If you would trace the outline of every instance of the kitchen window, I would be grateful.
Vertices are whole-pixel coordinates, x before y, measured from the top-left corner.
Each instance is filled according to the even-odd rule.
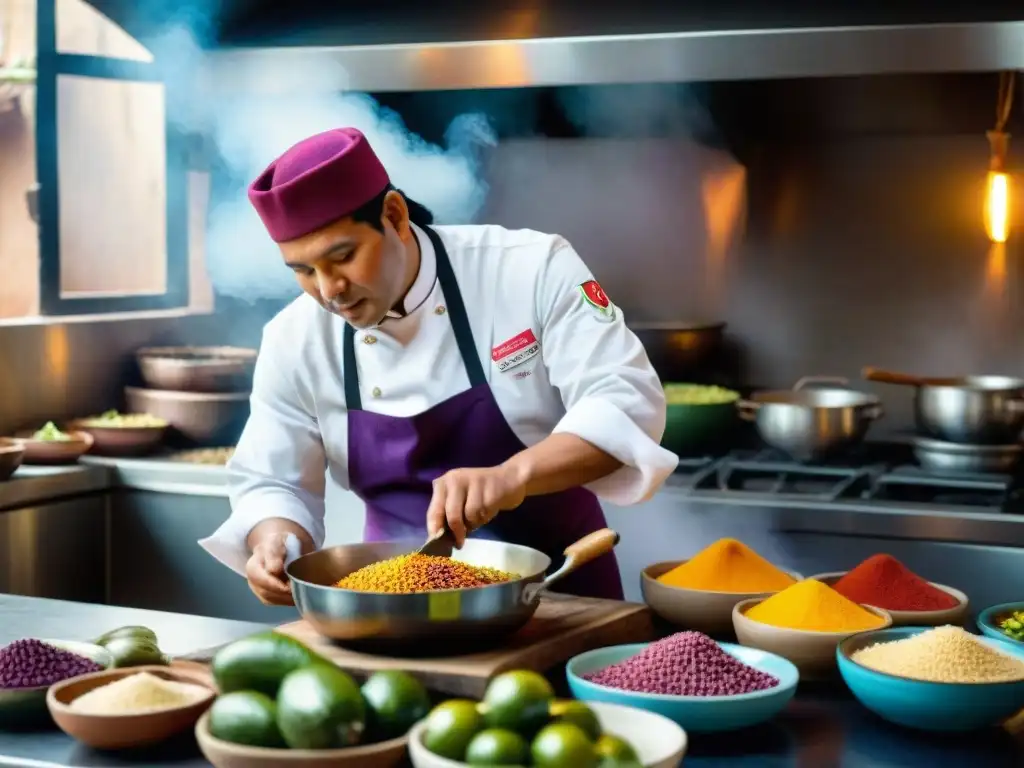
[[[160,71],[150,51],[83,0],[36,0],[37,88],[35,124],[39,238],[39,315],[84,315],[188,308],[190,304],[190,247],[189,180],[183,135],[173,127],[166,108],[167,98]]]

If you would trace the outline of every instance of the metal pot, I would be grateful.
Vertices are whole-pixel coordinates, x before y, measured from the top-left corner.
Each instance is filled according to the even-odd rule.
[[[138,350],[136,356],[142,376],[147,386],[157,390],[188,392],[248,392],[251,388],[257,352],[253,349],[230,347],[152,347]]]
[[[667,322],[663,323],[628,323],[629,327],[641,341],[654,368],[663,382],[676,381],[686,381],[694,371],[711,360],[721,347],[724,336],[725,323],[688,323]]]
[[[801,461],[822,459],[851,448],[863,440],[872,423],[883,415],[883,406],[876,396],[845,388],[849,381],[844,378],[811,376],[800,379],[791,390],[781,390],[757,392],[748,400],[742,400],[737,403],[740,416],[746,420],[755,422],[761,438],[770,446],[780,450]],[[812,385],[837,384],[841,386],[808,388]]]
[[[476,565],[493,567],[518,574],[521,578],[505,583],[464,589],[412,594],[369,593],[337,588],[332,585],[345,576],[369,564],[415,551],[423,542],[394,541],[335,546],[299,557],[286,568],[296,605],[301,615],[323,636],[355,646],[366,645],[376,654],[417,652],[429,653],[433,642],[450,653],[468,647],[492,644],[524,626],[536,611],[542,591],[587,562],[612,551],[620,538],[615,531],[605,528],[585,536],[567,548],[563,565],[551,574],[545,575],[552,562],[546,554],[527,546],[470,538],[453,558]]]
[[[1024,379],[1001,376],[974,376],[951,378],[922,378],[870,368],[864,368],[862,374],[865,379],[879,382],[916,387],[915,404],[915,419],[918,430],[936,439],[967,445],[993,445],[1004,446],[1018,443],[1024,426]]]
[[[967,445],[936,440],[928,438],[919,437],[914,439],[914,455],[919,464],[924,468],[932,472],[965,474],[984,473],[1003,473],[1012,471],[1017,464],[1023,449],[1020,445]]]
[[[125,387],[125,397],[129,411],[133,413],[144,413],[165,420],[171,427],[175,437],[184,438],[185,444],[201,447],[234,446],[243,430],[250,411],[249,395],[245,393],[202,393],[165,391],[131,387]]]

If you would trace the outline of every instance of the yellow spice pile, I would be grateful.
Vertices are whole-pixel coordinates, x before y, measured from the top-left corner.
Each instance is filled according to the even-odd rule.
[[[147,672],[141,672],[117,680],[92,690],[73,700],[70,705],[71,709],[85,714],[106,715],[137,713],[184,706],[198,701],[209,694],[209,690],[201,686],[164,679]]]
[[[852,654],[852,659],[861,665],[881,672],[923,681],[946,683],[992,683],[1024,680],[1024,662],[994,649],[960,627],[946,625],[899,640],[876,644],[862,649]]]
[[[357,570],[335,583],[335,587],[356,591],[382,593],[405,594],[478,587],[507,582],[517,578],[514,574],[504,572],[497,569],[474,566],[450,558],[413,553],[374,563]]]

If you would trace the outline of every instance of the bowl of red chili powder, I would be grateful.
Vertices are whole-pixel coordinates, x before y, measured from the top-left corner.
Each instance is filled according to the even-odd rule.
[[[950,586],[930,582],[913,572],[893,556],[886,554],[876,554],[866,559],[850,571],[826,573],[811,577],[828,585],[851,601],[884,609],[892,616],[893,626],[920,626],[963,625],[968,615],[969,600],[966,594]]]
[[[100,671],[112,667],[113,659],[109,651],[97,645],[81,642],[27,638],[14,641],[0,649],[0,724],[21,724],[48,716],[45,697],[50,686],[71,678]]]

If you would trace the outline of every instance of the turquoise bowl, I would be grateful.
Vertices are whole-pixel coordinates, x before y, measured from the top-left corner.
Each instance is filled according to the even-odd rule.
[[[938,732],[978,730],[996,725],[1024,708],[1024,681],[993,683],[941,683],[915,680],[872,670],[853,661],[851,656],[860,649],[878,643],[896,641],[933,629],[929,627],[898,627],[860,633],[846,639],[837,646],[837,661],[840,674],[854,696],[865,707],[886,720],[905,727]],[[1024,662],[1024,649],[1003,641],[979,636],[978,641]]]
[[[771,689],[747,694],[711,697],[650,694],[627,691],[601,686],[585,680],[583,676],[620,662],[644,650],[648,644],[634,644],[605,647],[574,656],[567,664],[567,676],[569,687],[574,697],[583,701],[606,702],[650,711],[671,719],[687,731],[700,732],[714,732],[735,730],[765,722],[780,712],[794,696],[799,679],[798,669],[785,658],[760,650],[728,643],[718,643],[722,649],[743,663],[779,678],[779,685]]]
[[[1019,647],[1024,649],[1024,642],[1010,637],[1003,633],[998,624],[1001,619],[1013,612],[1024,611],[1024,602],[1013,602],[994,605],[987,608],[978,615],[976,622],[981,632],[987,636]]]

